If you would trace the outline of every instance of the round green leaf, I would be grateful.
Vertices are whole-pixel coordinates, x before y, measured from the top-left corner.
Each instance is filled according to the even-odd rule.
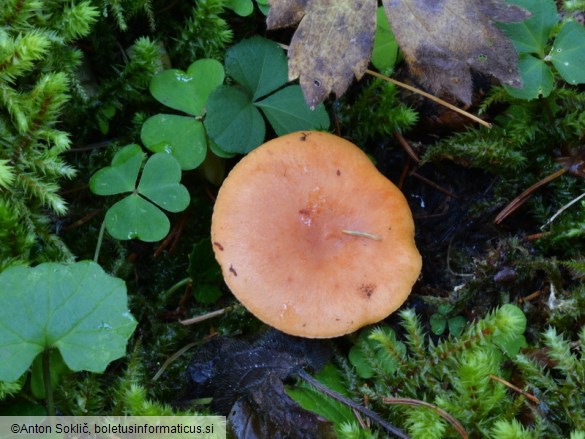
[[[249,94],[255,100],[276,90],[288,81],[288,69],[286,56],[281,48],[273,41],[256,36],[249,39],[244,40],[227,50],[225,60],[226,74],[231,77],[243,87]]]
[[[135,144],[131,144],[126,146],[116,153],[112,161],[112,165],[101,169],[94,174],[90,179],[89,185],[92,192],[98,195],[113,195],[121,193],[130,192],[135,189],[136,181],[143,160],[145,155],[141,147]]]
[[[544,58],[544,52],[548,38],[558,19],[558,14],[554,0],[510,0],[510,2],[527,10],[532,14],[531,17],[523,21],[515,23],[498,23],[498,27],[500,27],[510,39],[519,53],[532,53]]]
[[[543,60],[534,57],[530,55],[521,55],[518,65],[523,84],[523,88],[515,88],[505,85],[503,86],[511,96],[522,99],[530,100],[540,97],[547,97],[553,89],[554,83],[554,78],[550,69]]]
[[[172,154],[178,161],[183,170],[191,170],[196,168],[204,161],[207,151],[205,131],[202,122],[192,117],[166,114],[158,114],[146,120],[142,127],[141,134],[141,138],[145,146],[150,150],[154,152],[167,152]]]
[[[228,0],[224,6],[232,10],[237,14],[243,17],[249,16],[253,11],[253,5],[252,0]]]
[[[220,86],[210,96],[208,102],[208,112],[204,122],[208,134],[215,143],[224,151],[231,153],[238,153],[245,154],[261,144],[265,135],[265,123],[258,109],[254,107],[250,98],[246,93],[239,89],[227,86]]]
[[[55,348],[59,350],[64,361],[72,371],[84,370],[102,373],[110,362],[124,355],[127,341],[137,324],[127,308],[126,288],[123,281],[106,274],[98,264],[90,261],[84,261],[69,265],[46,263],[33,267],[12,267],[0,273],[0,367],[0,381],[14,381],[24,373],[39,353],[49,348]]]
[[[398,45],[392,32],[386,15],[383,7],[379,7],[377,10],[377,14],[376,29],[372,54],[371,59],[372,64],[380,71],[387,71],[395,66],[398,54]]]
[[[462,316],[457,316],[450,318],[448,321],[448,325],[450,334],[454,336],[458,336],[461,334],[467,323],[466,319]]]
[[[563,27],[556,38],[549,57],[553,64],[565,81],[571,84],[581,84],[585,83],[585,28],[574,22],[568,22]]]
[[[157,207],[137,194],[131,194],[110,207],[105,217],[105,223],[106,229],[110,235],[119,240],[139,239],[146,242],[155,242],[164,238],[168,233],[170,229],[170,223],[166,215]]]
[[[270,8],[269,0],[256,0],[257,5],[260,10],[264,15],[268,15]]]
[[[208,145],[210,151],[218,157],[228,159],[233,157],[237,155],[236,153],[229,153],[223,150],[214,142],[210,139],[209,138]]]
[[[446,319],[444,315],[436,313],[435,313],[431,315],[430,320],[430,324],[432,332],[437,335],[441,335],[445,330],[446,326]]]
[[[154,76],[150,84],[150,90],[152,95],[160,102],[169,107],[186,113],[195,116],[199,116],[203,115],[208,96],[215,88],[223,83],[224,77],[224,73],[223,66],[218,61],[211,59],[200,59],[191,64],[186,72],[174,69],[165,70]]]
[[[279,136],[296,131],[307,130],[325,129],[329,127],[329,117],[323,103],[316,106],[314,110],[311,110],[306,103],[300,86],[296,85],[292,85],[284,88],[267,97],[261,101],[255,103],[256,106],[261,108],[275,131]]]
[[[150,157],[145,165],[138,188],[138,192],[164,209],[171,212],[178,212],[182,211],[189,205],[190,197],[188,191],[183,185],[179,183],[181,178],[181,168],[177,160],[170,155],[165,153],[157,153]]]

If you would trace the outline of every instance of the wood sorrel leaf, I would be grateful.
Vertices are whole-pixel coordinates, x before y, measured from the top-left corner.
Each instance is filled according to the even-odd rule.
[[[270,95],[261,101],[254,103],[255,106],[260,107],[278,136],[297,131],[305,130],[309,128],[314,129],[326,129],[329,125],[329,118],[327,112],[322,104],[311,110],[305,103],[301,88],[297,85],[291,85],[280,90]]]
[[[242,89],[226,86],[221,86],[214,91],[210,97],[208,105],[208,115],[204,123],[209,135],[226,153],[247,153],[262,143],[265,135],[265,123],[258,109],[253,104],[249,96]]]
[[[255,37],[245,40],[233,46],[227,51],[225,59],[226,73],[241,85],[249,94],[255,100],[275,90],[287,82],[287,61],[284,52],[276,43],[261,37]]]
[[[141,139],[146,147],[153,152],[167,152],[172,154],[179,162],[183,170],[191,170],[196,168],[204,161],[207,152],[206,135],[201,121],[191,117],[167,114],[156,114],[145,121],[141,131]]]
[[[181,179],[181,169],[179,163],[171,155],[163,153],[156,153],[147,162],[144,168],[138,188],[138,192],[159,206],[168,211],[173,212],[178,212],[182,211],[189,205],[190,197],[188,192],[184,185],[179,183]]]
[[[139,195],[135,194],[131,194],[113,205],[107,212],[105,218],[105,223],[106,229],[110,235],[119,240],[139,239],[146,242],[155,242],[164,238],[168,233],[170,229],[170,223],[166,215],[157,207]]]
[[[189,66],[187,72],[175,69],[164,70],[153,77],[150,86],[151,93],[158,101],[171,108],[184,112],[193,116],[200,116],[204,114],[206,101],[209,95],[215,88],[223,83],[224,77],[224,73],[223,66],[218,61],[211,59],[202,59],[196,61]]]
[[[556,37],[553,47],[549,56],[553,64],[565,81],[571,84],[581,84],[585,83],[585,27],[574,22],[567,22]]]
[[[141,147],[135,144],[131,144],[126,146],[117,152],[112,161],[112,165],[101,169],[94,174],[90,179],[90,188],[92,192],[98,195],[113,195],[132,191],[135,187],[140,168],[144,159],[145,155]]]

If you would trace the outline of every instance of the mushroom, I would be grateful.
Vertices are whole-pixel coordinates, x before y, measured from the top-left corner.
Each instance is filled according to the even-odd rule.
[[[220,265],[226,284],[243,305],[260,320],[288,334],[313,338],[327,338],[343,335],[383,319],[400,307],[408,296],[421,271],[421,257],[414,243],[414,223],[407,201],[399,189],[378,171],[364,152],[350,142],[331,134],[320,132],[297,132],[271,140],[245,156],[231,171],[219,191],[212,216],[211,237],[216,258]]]

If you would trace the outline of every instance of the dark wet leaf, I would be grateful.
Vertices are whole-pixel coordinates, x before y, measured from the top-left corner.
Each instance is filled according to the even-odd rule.
[[[417,75],[424,84],[437,94],[447,93],[467,104],[471,103],[472,84],[470,68],[494,76],[503,83],[515,87],[520,87],[522,83],[517,70],[517,53],[509,39],[495,26],[493,22],[514,22],[523,20],[530,15],[524,10],[500,0],[384,0],[383,3],[394,34],[412,71]]]
[[[272,330],[257,342],[252,344],[244,341],[225,338],[214,340],[208,343],[198,351],[187,370],[188,377],[192,384],[195,397],[213,396],[212,406],[218,413],[229,416],[232,433],[239,438],[320,438],[335,437],[331,423],[317,415],[301,408],[286,394],[283,382],[301,370],[315,371],[320,369],[331,355],[329,345],[323,341],[290,336]]]

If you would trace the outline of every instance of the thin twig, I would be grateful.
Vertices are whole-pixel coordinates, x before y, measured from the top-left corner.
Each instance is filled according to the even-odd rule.
[[[332,398],[342,403],[368,417],[377,423],[390,433],[402,439],[411,439],[404,432],[386,421],[379,415],[371,410],[332,390],[318,381],[302,369],[296,373],[302,379],[319,391]]]
[[[452,198],[456,199],[460,198],[458,196],[454,194],[450,191],[440,186],[434,182],[419,174],[413,171],[410,175],[418,179],[439,191]]]
[[[519,195],[513,200],[498,214],[494,220],[494,224],[499,224],[506,218],[523,204],[524,204],[534,191],[564,174],[567,170],[563,168],[542,179],[527,189]]]
[[[518,300],[520,304],[531,301],[532,300],[540,296],[542,291],[538,290],[526,296],[521,298]]]
[[[540,401],[536,396],[535,396],[521,389],[507,381],[499,377],[492,374],[489,375],[490,379],[494,380],[500,383],[521,394],[531,401],[539,405]]]
[[[566,210],[573,205],[585,197],[585,193],[582,194],[563,206],[542,226],[541,225],[541,230],[543,230],[546,226],[550,224],[560,215]]]
[[[188,344],[180,349],[169,357],[163,364],[159,369],[152,379],[152,381],[156,381],[163,373],[167,369],[169,365],[182,355],[193,347],[208,341],[212,338],[218,335],[216,332],[212,334],[207,336],[202,339]]]
[[[212,318],[219,316],[223,314],[227,311],[228,308],[224,308],[214,311],[210,312],[206,314],[190,318],[190,319],[182,320],[178,321],[183,325],[190,325],[198,323],[206,320]]]
[[[404,137],[398,130],[394,130],[393,134],[396,139],[407,153],[411,159],[417,163],[420,163],[420,159],[416,153],[409,144]]]
[[[414,87],[379,73],[371,70],[367,69],[365,73],[392,83],[400,87],[425,97],[441,105],[466,117],[488,128],[491,128],[491,124],[474,115],[451,104],[439,98]]]
[[[389,397],[387,398],[383,398],[383,402],[387,404],[396,404],[417,406],[421,406],[429,408],[436,412],[440,416],[452,425],[462,438],[466,439],[469,437],[467,432],[458,420],[444,410],[435,405],[431,404],[427,402],[413,399],[409,398],[397,398]]]

